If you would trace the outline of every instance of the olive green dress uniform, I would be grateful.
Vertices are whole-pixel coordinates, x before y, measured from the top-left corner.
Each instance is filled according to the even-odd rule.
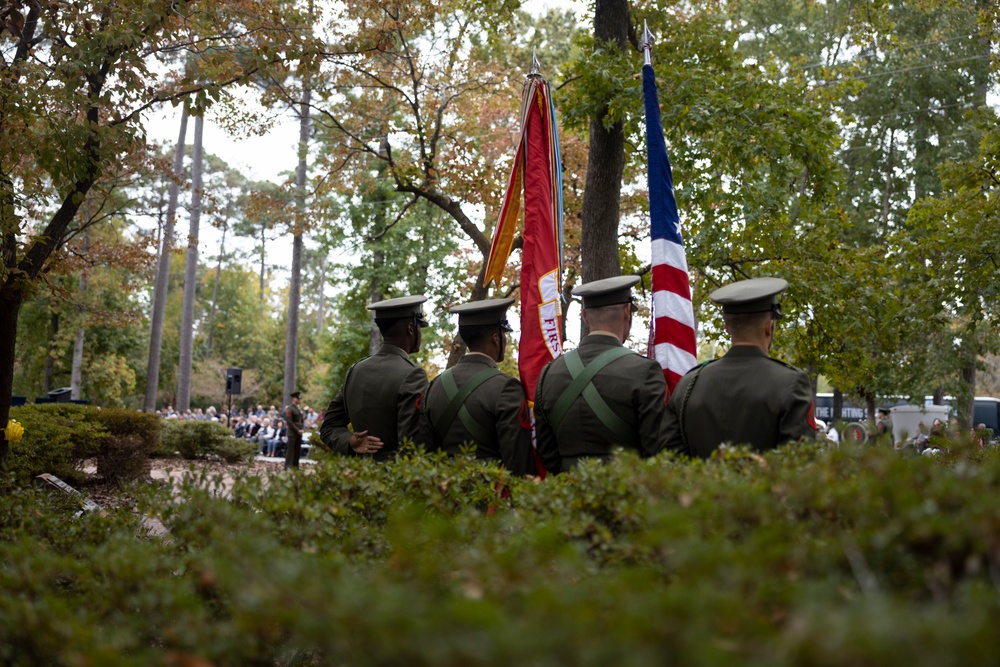
[[[404,439],[418,439],[420,425],[419,400],[427,387],[427,376],[424,370],[411,361],[407,352],[393,344],[383,343],[377,353],[354,364],[348,372],[343,385],[325,412],[320,432],[322,441],[337,453],[361,456],[371,456],[377,460],[391,459]],[[406,317],[414,317],[425,327],[418,306],[427,298],[414,296],[397,298],[369,304],[368,308],[376,311],[376,318],[400,317],[402,311]],[[383,441],[383,448],[373,454],[358,454],[349,446],[352,432],[365,431]]]
[[[436,434],[435,425],[439,423],[450,402],[441,381],[440,376],[431,382],[422,404],[424,440],[429,450],[442,449],[453,455],[459,454],[463,445],[474,444],[476,459],[500,461],[513,475],[536,474],[532,449],[530,415],[523,388],[517,379],[498,371],[474,390],[463,403],[468,413],[465,420],[460,417],[454,418],[443,439]],[[496,363],[486,355],[477,353],[466,353],[450,371],[459,391],[472,378],[487,368],[497,369]],[[481,430],[481,438],[473,433],[465,423],[471,419],[474,429]]]
[[[443,449],[453,456],[460,453],[463,445],[474,445],[476,459],[499,461],[515,475],[537,474],[531,438],[530,412],[523,387],[519,381],[499,371],[495,359],[482,352],[470,351],[452,368],[444,372],[431,383],[422,402],[423,441],[429,450]],[[505,312],[513,302],[513,297],[473,301],[452,307],[450,312],[459,316],[459,332],[464,327],[478,327],[483,332],[497,333],[510,332]]]
[[[722,443],[749,444],[755,451],[764,451],[803,437],[815,439],[812,384],[806,373],[771,357],[760,348],[750,345],[732,346],[721,359],[696,368],[683,376],[670,398],[666,411],[667,448],[693,457],[706,458]]]
[[[287,406],[285,413],[287,426],[286,432],[287,436],[286,455],[286,459],[285,468],[298,467],[300,458],[302,442],[302,437],[304,429],[304,415],[300,408],[293,402]],[[290,396],[294,398],[300,396],[300,392],[294,392]]]
[[[690,456],[706,458],[723,443],[748,444],[756,451],[769,450],[790,441],[815,438],[814,397],[811,381],[806,373],[770,356],[757,345],[733,345],[721,359],[695,367],[680,380],[666,406],[667,448]],[[782,316],[774,297],[787,288],[787,282],[777,278],[758,278],[730,284],[710,294],[711,300],[722,305],[724,313],[755,313],[772,312],[775,319]]]
[[[351,368],[340,391],[331,402],[324,415],[321,430],[322,441],[338,453],[357,455],[348,445],[353,431],[368,431],[370,435],[380,438],[385,443],[381,450],[372,455],[377,460],[391,459],[404,438],[413,439],[418,438],[420,417],[418,403],[427,386],[426,372],[410,360],[407,353],[395,345],[383,344],[376,354],[360,361]]]
[[[553,424],[553,409],[576,375],[567,364],[567,355],[556,358],[543,369],[537,384],[534,409],[537,451],[548,472],[557,473],[573,468],[583,458],[607,459],[618,446],[635,450],[643,457],[655,455],[664,447],[663,410],[666,397],[666,384],[662,368],[654,361],[630,351],[601,368],[589,383],[600,399],[625,426],[626,437],[615,433],[595,411],[587,397],[587,390],[575,398],[559,423]],[[583,297],[585,308],[628,303],[631,299],[631,287],[640,280],[634,276],[625,276],[588,283],[578,287],[573,293]],[[596,332],[584,337],[576,351],[567,354],[577,354],[584,367],[609,350],[624,347],[617,337],[611,333]]]

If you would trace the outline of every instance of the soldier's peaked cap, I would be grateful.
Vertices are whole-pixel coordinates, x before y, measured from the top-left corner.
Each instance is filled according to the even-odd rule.
[[[374,311],[376,320],[383,320],[416,317],[420,322],[422,326],[426,326],[421,306],[428,298],[423,295],[410,295],[389,299],[368,304],[367,309]]]
[[[300,391],[296,391],[291,393],[288,395],[292,398],[299,398],[301,397],[301,393]]]
[[[459,315],[459,326],[490,325],[500,325],[506,327],[508,324],[506,314],[507,309],[514,302],[514,298],[497,298],[473,301],[451,307],[448,312]]]
[[[721,305],[724,313],[738,314],[743,313],[756,313],[774,311],[779,318],[781,314],[778,308],[774,297],[787,289],[788,285],[786,280],[773,277],[765,277],[739,281],[717,289],[710,294],[710,300]]]
[[[640,282],[640,276],[620,276],[589,282],[576,287],[571,293],[582,298],[584,308],[595,308],[605,306],[628,303],[632,302],[631,288]]]

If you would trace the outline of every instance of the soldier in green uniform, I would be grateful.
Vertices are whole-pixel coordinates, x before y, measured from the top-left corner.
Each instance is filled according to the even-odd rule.
[[[299,463],[304,427],[304,415],[299,407],[300,399],[300,391],[290,393],[290,403],[285,409],[287,442],[285,456],[285,469],[300,467]]]
[[[474,444],[476,459],[499,461],[515,475],[537,474],[531,439],[530,413],[523,388],[517,380],[499,370],[496,364],[504,359],[509,328],[505,312],[515,299],[505,298],[469,302],[451,308],[450,312],[459,315],[459,334],[469,350],[454,367],[445,371],[431,382],[422,402],[423,441],[429,450],[444,449],[451,455],[459,454],[463,445]]]
[[[658,453],[664,447],[663,408],[666,397],[666,385],[663,371],[658,362],[636,354],[622,345],[630,333],[634,308],[630,289],[641,280],[636,276],[621,276],[583,284],[572,292],[583,300],[583,316],[590,330],[577,349],[551,361],[540,374],[535,397],[536,441],[539,455],[547,471],[558,473],[572,468],[583,458],[607,459],[616,445],[634,449],[644,458]]]
[[[377,353],[354,364],[348,372],[342,387],[325,412],[320,432],[322,441],[334,451],[342,454],[368,456],[381,460],[391,459],[404,438],[417,439],[419,430],[419,399],[428,386],[426,372],[410,360],[409,354],[420,350],[421,329],[427,326],[420,305],[427,300],[422,294],[395,298],[369,304],[384,342]]]
[[[711,301],[721,304],[726,330],[733,341],[729,351],[719,360],[697,366],[681,379],[670,398],[666,411],[667,447],[690,456],[706,458],[722,443],[748,444],[758,451],[768,450],[790,441],[815,438],[814,395],[810,379],[806,373],[769,356],[776,322],[782,315],[774,297],[787,289],[787,281],[776,278],[758,278],[734,283],[714,291],[710,296]]]

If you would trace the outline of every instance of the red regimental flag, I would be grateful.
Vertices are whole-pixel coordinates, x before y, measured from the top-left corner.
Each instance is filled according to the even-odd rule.
[[[522,251],[521,283],[521,336],[519,346],[519,372],[529,400],[533,402],[538,377],[546,364],[562,352],[561,343],[560,266],[556,230],[552,132],[552,120],[546,85],[536,85],[529,99],[524,132],[525,162],[524,193],[524,243]]]
[[[561,353],[561,278],[559,233],[561,220],[561,167],[558,154],[558,138],[548,84],[540,76],[534,75],[527,78],[522,103],[522,126],[513,166],[497,223],[485,274],[486,282],[499,282],[510,253],[516,228],[522,188],[524,196],[524,224],[520,288],[521,302],[521,336],[519,344],[519,373],[529,401],[533,403],[538,377],[546,364]]]
[[[485,273],[485,282],[499,282],[511,250],[517,223],[522,187],[524,196],[524,223],[520,285],[521,332],[518,362],[520,378],[529,402],[533,405],[538,377],[547,363],[562,353],[561,328],[561,233],[562,227],[561,168],[557,130],[549,86],[540,75],[532,73],[525,82],[521,113],[521,132],[511,173],[496,227]],[[544,477],[544,470],[536,454],[536,464]]]

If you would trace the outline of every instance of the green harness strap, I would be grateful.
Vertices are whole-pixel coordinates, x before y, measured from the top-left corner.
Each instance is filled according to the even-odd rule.
[[[464,384],[461,389],[458,388],[451,369],[444,371],[439,377],[449,402],[439,421],[434,428],[439,441],[443,441],[457,415],[462,423],[478,442],[485,443],[489,442],[489,431],[473,418],[464,404],[473,391],[486,381],[502,372],[498,368],[487,367],[477,373]]]
[[[550,423],[557,428],[576,399],[582,395],[587,404],[602,423],[625,443],[634,439],[634,427],[622,419],[610,408],[592,384],[592,380],[601,369],[620,358],[633,353],[625,347],[612,347],[602,353],[585,366],[580,358],[578,351],[574,350],[563,356],[573,380],[556,402],[549,416]]]

